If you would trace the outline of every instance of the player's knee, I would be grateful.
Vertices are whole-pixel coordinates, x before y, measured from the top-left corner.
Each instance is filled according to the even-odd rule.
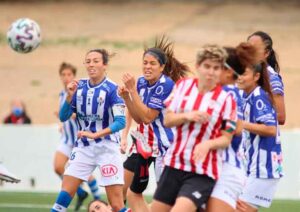
[[[55,173],[61,176],[62,174],[63,176],[64,171],[64,167],[59,165],[56,165],[54,168]]]
[[[130,185],[130,190],[135,193],[139,194],[143,193],[146,189],[148,184],[148,180],[146,181],[140,182],[136,184],[132,183],[131,187]]]
[[[119,211],[124,208],[124,204],[123,201],[119,202],[113,201],[111,204],[111,206],[114,212],[115,211]]]

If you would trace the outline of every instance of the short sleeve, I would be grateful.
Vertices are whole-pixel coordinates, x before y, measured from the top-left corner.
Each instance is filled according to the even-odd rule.
[[[257,96],[253,99],[253,103],[252,107],[253,107],[255,121],[258,123],[264,124],[270,126],[276,126],[277,123],[276,118],[276,114],[274,109],[270,101],[266,95],[267,94],[262,94],[258,96]]]
[[[223,115],[223,120],[229,120],[235,122],[237,121],[237,106],[236,102],[233,98],[232,95],[228,94],[225,100],[225,103]]]
[[[170,80],[163,83],[158,84],[154,89],[148,103],[148,106],[153,109],[161,110],[165,108],[164,102],[171,93],[174,86],[174,82]]]
[[[115,105],[125,105],[124,100],[118,95],[117,91],[117,87],[116,87],[112,89],[109,96],[110,107],[111,107]]]
[[[174,112],[175,112],[176,108],[179,104],[179,91],[182,89],[180,89],[183,85],[184,84],[182,80],[178,80],[180,81],[176,82],[175,87],[174,85],[173,89],[167,98],[165,99],[164,103],[165,107]],[[176,97],[178,98],[175,98]]]
[[[276,73],[272,73],[268,76],[270,76],[270,82],[272,93],[276,95],[279,95],[283,96],[284,94],[284,87],[281,76],[278,74]]]

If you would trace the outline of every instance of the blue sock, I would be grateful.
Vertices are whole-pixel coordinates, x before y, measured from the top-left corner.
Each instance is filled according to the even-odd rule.
[[[100,199],[100,194],[99,187],[98,187],[96,179],[92,179],[94,180],[88,182],[88,184],[95,200],[98,199]]]
[[[69,193],[68,193],[65,191],[61,191],[58,196],[56,201],[51,210],[51,212],[65,212],[68,207],[70,204],[72,200],[72,198]]]
[[[123,208],[118,212],[131,212],[131,209],[125,207]]]
[[[80,186],[79,186],[76,192],[78,196],[82,197],[83,196],[85,195],[86,191]]]

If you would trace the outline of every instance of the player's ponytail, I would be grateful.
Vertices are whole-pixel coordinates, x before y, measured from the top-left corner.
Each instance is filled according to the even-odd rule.
[[[265,62],[261,62],[252,66],[254,72],[259,73],[260,73],[260,77],[257,83],[258,83],[258,85],[262,87],[263,91],[264,89],[268,95],[272,105],[274,106],[275,105],[273,93],[271,89],[270,81],[269,80],[269,76],[267,68],[267,64]]]
[[[162,38],[157,38],[155,41],[154,47],[152,48],[145,48],[144,55],[148,53],[156,54],[156,57],[161,65],[165,65],[163,72],[164,74],[168,76],[175,82],[176,82],[180,79],[187,76],[187,73],[190,71],[188,66],[175,58],[173,50],[173,43],[168,40],[165,36],[160,37]]]

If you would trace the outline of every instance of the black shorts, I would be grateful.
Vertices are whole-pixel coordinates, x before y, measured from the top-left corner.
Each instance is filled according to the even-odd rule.
[[[215,180],[207,176],[189,172],[184,171],[172,168],[166,166],[162,174],[156,190],[154,195],[154,199],[169,205],[172,206],[174,205],[177,198],[180,197],[185,197],[193,201],[197,208],[197,210],[200,210],[203,204],[207,203],[208,200],[212,192],[213,188],[215,184]]]
[[[123,167],[127,170],[133,172],[135,171],[135,168],[137,164],[138,159],[138,155],[137,153],[133,153],[128,157],[127,158],[123,164]],[[150,166],[153,161],[155,164],[155,159],[157,158],[153,157],[150,157],[148,160],[148,166]]]
[[[147,158],[149,159],[145,159],[139,154],[133,153],[132,155],[127,158],[123,165],[125,169],[135,173],[132,182],[129,189],[135,193],[142,193],[147,187],[149,180],[149,167],[153,161],[154,163],[156,158],[152,157]]]

